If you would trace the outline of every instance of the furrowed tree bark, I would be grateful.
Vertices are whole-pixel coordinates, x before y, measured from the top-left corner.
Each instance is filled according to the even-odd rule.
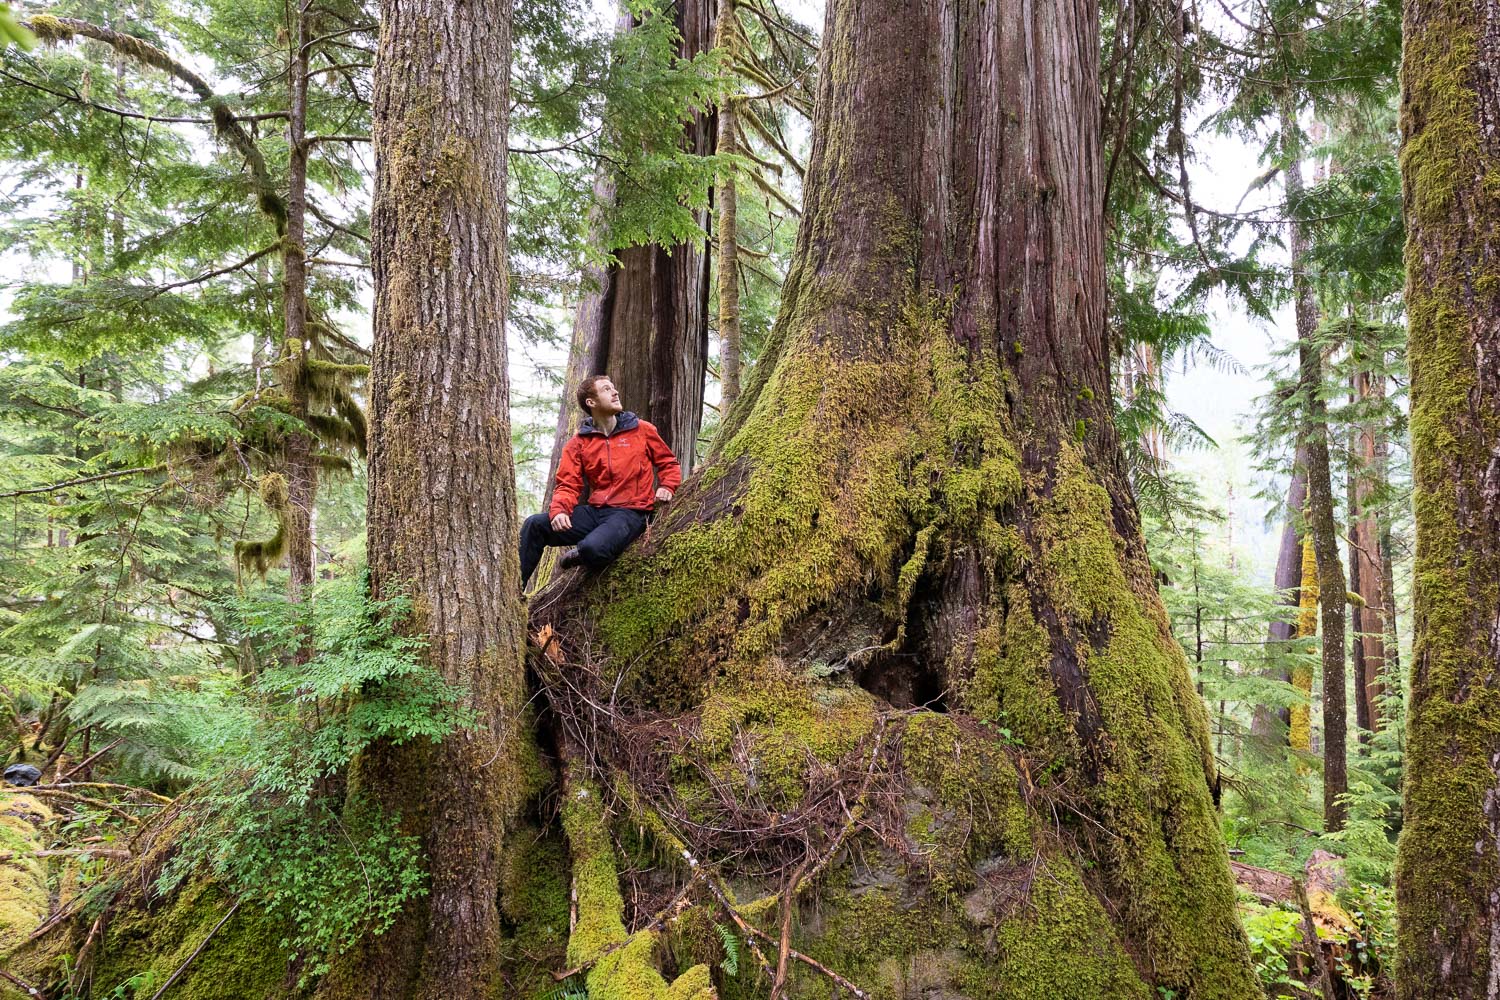
[[[548,499],[562,449],[583,415],[572,395],[577,383],[589,375],[610,374],[626,407],[656,425],[686,471],[692,467],[701,419],[708,352],[709,261],[705,247],[688,242],[668,249],[656,245],[632,246],[617,250],[613,265],[587,271],[576,317],[565,389],[549,471]],[[679,54],[689,59],[713,47],[715,0],[683,0],[670,6],[680,37]],[[693,114],[684,127],[682,149],[705,156],[714,152],[714,115],[703,109]],[[595,201],[607,207],[618,195],[614,179],[602,173],[595,187]],[[599,212],[594,220],[596,241],[602,245],[608,212]],[[706,208],[698,213],[698,224],[708,232],[710,215]],[[630,14],[622,9],[620,30],[629,30]]]
[[[1403,6],[1402,166],[1406,251],[1412,447],[1416,530],[1413,655],[1404,796],[1404,824],[1398,848],[1396,883],[1399,924],[1396,984],[1401,999],[1494,997],[1500,989],[1500,728],[1500,677],[1500,369],[1500,21],[1497,5],[1466,0],[1412,0]]]
[[[1334,517],[1326,403],[1323,398],[1323,355],[1315,340],[1317,308],[1304,265],[1308,239],[1302,224],[1291,223],[1291,252],[1299,351],[1300,438],[1307,455],[1308,506],[1307,531],[1312,539],[1318,574],[1323,679],[1324,825],[1329,833],[1342,828],[1346,811],[1339,798],[1347,792],[1347,693],[1345,651],[1346,584],[1338,550],[1337,525]],[[1304,190],[1299,151],[1293,144],[1285,169],[1288,198],[1294,200]],[[1295,118],[1283,115],[1283,130],[1289,135],[1296,134]]]
[[[372,405],[368,550],[373,594],[379,600],[406,593],[412,600],[412,628],[427,640],[426,659],[446,680],[465,687],[478,724],[432,744],[379,745],[357,763],[349,795],[371,797],[421,839],[430,872],[430,889],[422,905],[408,907],[391,929],[348,956],[324,979],[323,996],[390,998],[487,998],[495,995],[500,931],[497,905],[499,856],[522,787],[523,640],[506,362],[506,115],[511,37],[509,0],[472,4],[442,0],[384,0],[374,96],[375,194],[371,225],[376,296],[374,347],[370,379]]]
[[[1299,587],[1301,583],[1302,541],[1299,528],[1306,496],[1305,449],[1297,447],[1285,502],[1286,513],[1280,538],[1273,582],[1287,611],[1287,617],[1271,621],[1268,630],[1267,643],[1271,648],[1284,650],[1290,648],[1290,642],[1297,634],[1296,611],[1299,605]],[[1279,715],[1282,727],[1290,727],[1291,715],[1289,707],[1277,710],[1258,705],[1252,719],[1252,734],[1261,739],[1270,739],[1277,731],[1276,721]],[[1290,682],[1292,678],[1289,671],[1280,671],[1280,679]]]
[[[1076,0],[1008,4],[835,0],[828,8],[804,215],[779,317],[766,352],[725,421],[717,458],[687,483],[644,543],[577,588],[561,582],[533,604],[533,628],[553,627],[563,661],[603,671],[601,696],[684,734],[659,761],[635,739],[616,755],[602,734],[599,766],[649,790],[622,802],[624,829],[673,827],[704,864],[777,899],[785,881],[757,882],[746,856],[702,830],[672,802],[740,790],[774,829],[796,822],[805,783],[850,771],[876,731],[899,743],[903,826],[829,861],[813,919],[792,921],[796,949],[879,996],[915,990],[1006,997],[1258,997],[1211,796],[1214,768],[1204,709],[1158,599],[1111,414],[1103,283],[1097,8]],[[806,967],[794,967],[790,995],[815,995]],[[720,783],[705,788],[689,776],[695,759]],[[640,774],[659,765],[670,791]]]

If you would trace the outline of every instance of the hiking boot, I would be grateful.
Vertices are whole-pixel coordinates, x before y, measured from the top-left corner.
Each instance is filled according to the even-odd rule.
[[[582,564],[583,560],[582,556],[577,547],[571,547],[564,552],[559,561],[559,566],[564,569],[569,569]]]

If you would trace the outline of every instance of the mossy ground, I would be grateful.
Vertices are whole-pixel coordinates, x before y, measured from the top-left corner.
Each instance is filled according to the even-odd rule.
[[[26,938],[48,915],[51,901],[45,860],[30,855],[43,847],[41,828],[53,815],[38,796],[7,790],[0,798],[0,853],[15,854],[10,860],[0,862],[0,955]]]

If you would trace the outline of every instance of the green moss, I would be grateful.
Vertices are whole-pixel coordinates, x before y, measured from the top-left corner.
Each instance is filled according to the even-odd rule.
[[[714,688],[700,708],[698,736],[693,740],[694,756],[714,767],[717,777],[779,809],[791,809],[802,799],[809,767],[837,762],[855,750],[875,726],[875,701],[862,690],[821,686],[778,672],[764,671],[756,679]],[[691,799],[691,783],[698,779],[697,771],[683,771],[681,790]]]
[[[1091,790],[1096,819],[1108,833],[1102,840],[1104,876],[1134,945],[1144,951],[1160,984],[1201,997],[1238,997],[1254,995],[1247,948],[1234,915],[1233,887],[1206,781],[1213,768],[1204,710],[1157,599],[1136,592],[1127,574],[1123,542],[1113,533],[1109,495],[1089,474],[1075,450],[1065,445],[1059,452],[1051,493],[1037,498],[1034,508],[1039,512],[1040,560],[1036,575],[1065,622],[1079,631],[1069,637],[1108,740],[1096,749],[1105,771]]]
[[[72,39],[74,33],[67,25],[53,15],[38,14],[31,17],[27,23],[34,34],[39,38],[45,41],[54,42],[66,41]]]
[[[495,1000],[543,1000],[555,993],[557,986],[550,971],[567,967],[569,907],[568,861],[566,847],[556,835],[547,835],[535,827],[524,826],[508,834],[501,862],[500,901],[503,925],[507,931],[502,946],[503,988]]]
[[[1077,743],[1073,730],[1058,704],[1049,673],[1051,651],[1048,636],[1035,619],[1026,592],[1019,583],[1011,583],[1006,590],[999,621],[982,626],[974,637],[972,669],[961,687],[963,702],[973,716],[1011,733],[1014,739],[1047,761],[1076,759]],[[961,672],[950,666],[950,676],[962,676]]]
[[[991,943],[983,956],[967,959],[957,979],[969,997],[1050,1000],[1134,1000],[1155,996],[1137,973],[1107,916],[1070,864],[1047,863],[1029,875],[1027,899],[993,927]]]
[[[220,927],[231,903],[211,882],[201,880],[187,883],[175,894],[150,906],[123,904],[112,909],[92,973],[99,996],[138,976],[158,988],[207,940],[207,944],[178,976],[169,993],[176,1000],[223,1000],[226,996],[244,1000],[282,1000],[299,995],[281,943],[286,929],[268,920],[249,906],[243,905]]]
[[[1403,76],[1409,80],[1413,99],[1421,104],[1423,115],[1420,129],[1409,130],[1400,155],[1401,170],[1410,198],[1408,209],[1416,217],[1430,219],[1442,216],[1451,209],[1462,185],[1471,184],[1481,142],[1475,74],[1479,56],[1477,34],[1456,2],[1430,5],[1443,12],[1435,17],[1442,27],[1426,37],[1409,39],[1403,55]]]
[[[1029,856],[1033,852],[1032,819],[1020,795],[1018,773],[1006,754],[988,738],[964,733],[949,717],[926,711],[912,716],[902,737],[901,763],[907,780],[932,791],[934,798],[927,811],[926,831],[936,848],[932,860],[935,883],[942,887],[967,888],[972,882],[969,859],[998,852],[1013,857]]]
[[[706,966],[695,966],[669,985],[654,964],[659,934],[649,929],[630,934],[623,923],[624,903],[619,891],[617,866],[602,799],[595,788],[575,774],[569,780],[562,818],[572,853],[573,890],[576,894],[578,915],[566,952],[570,967],[594,963],[585,976],[590,1000],[713,1000]]]
[[[4,954],[31,934],[48,915],[51,903],[45,861],[33,855],[42,848],[41,826],[52,818],[51,810],[36,796],[8,789],[0,798],[0,852],[15,854],[8,860],[0,862],[0,954]]]

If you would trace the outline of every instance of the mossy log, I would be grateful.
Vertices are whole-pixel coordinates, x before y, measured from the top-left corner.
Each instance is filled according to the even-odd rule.
[[[560,694],[553,708],[598,772],[619,775],[619,843],[638,830],[669,858],[680,841],[721,881],[736,915],[775,943],[784,919],[797,950],[877,996],[1146,997],[1161,989],[1196,998],[1258,997],[1212,800],[1215,777],[1204,712],[1156,594],[1111,418],[1098,200],[1096,10],[1058,0],[1031,6],[836,1],[829,8],[804,219],[780,319],[708,463],[655,522],[650,537],[600,576],[557,584],[533,601],[533,629],[555,628],[559,679],[593,677],[602,684],[580,726]],[[855,794],[868,755],[871,809],[845,840],[807,820],[832,795]],[[786,867],[773,873],[736,835],[768,853],[807,847],[791,914]],[[800,962],[774,975],[803,996],[821,972]],[[720,994],[764,995],[767,976],[742,971]]]

